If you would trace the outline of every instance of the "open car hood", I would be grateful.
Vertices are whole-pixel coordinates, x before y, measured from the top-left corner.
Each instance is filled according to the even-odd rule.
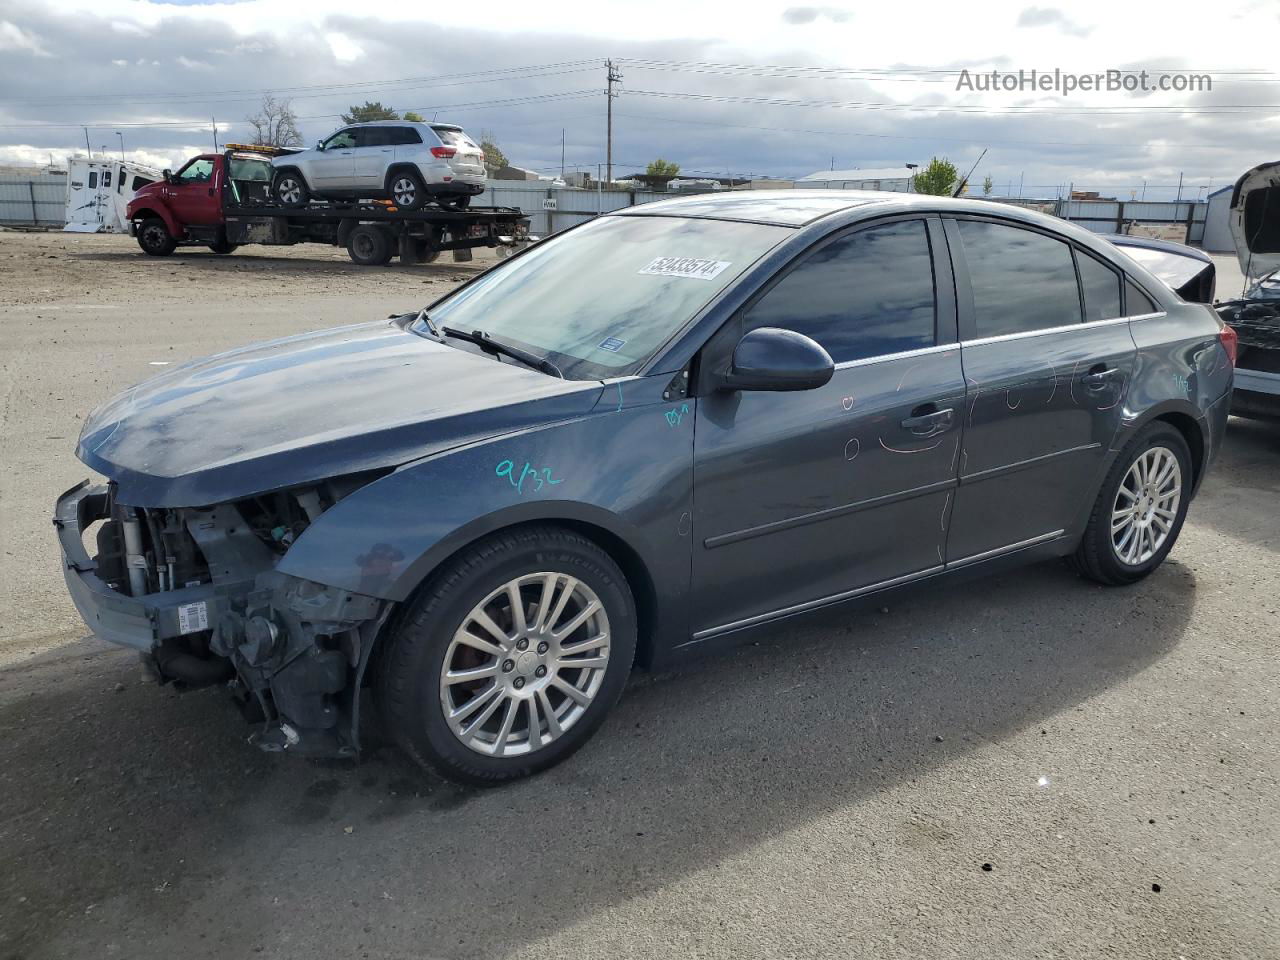
[[[1228,219],[1241,269],[1247,281],[1255,279],[1280,268],[1280,160],[1257,165],[1241,176],[1234,185]]]
[[[176,367],[113,398],[87,416],[76,453],[85,464],[116,482],[119,501],[137,507],[192,507],[210,505],[363,471],[393,467],[467,443],[587,414],[603,389],[598,381],[566,381],[415,335],[393,323],[375,322],[322,331],[245,347]]]
[[[1106,239],[1157,277],[1187,302],[1213,303],[1216,283],[1216,268],[1211,258],[1202,251],[1180,243],[1152,238],[1123,235],[1104,235]]]

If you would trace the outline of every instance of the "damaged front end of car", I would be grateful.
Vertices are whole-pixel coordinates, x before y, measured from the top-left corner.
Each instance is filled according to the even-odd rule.
[[[372,472],[211,506],[184,508],[147,508],[119,502],[116,485],[81,483],[58,498],[54,521],[63,550],[65,578],[73,601],[88,626],[104,640],[138,649],[149,669],[162,679],[189,688],[224,683],[259,727],[250,739],[263,749],[343,756],[359,751],[360,689],[376,636],[391,611],[389,601],[287,575],[275,569],[293,542],[329,507],[383,472]]]

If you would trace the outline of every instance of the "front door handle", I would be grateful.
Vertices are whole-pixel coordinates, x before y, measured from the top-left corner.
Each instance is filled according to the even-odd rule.
[[[954,421],[954,408],[937,409],[934,404],[927,404],[912,411],[912,415],[901,421],[902,428],[919,437],[926,438],[933,437],[950,429]]]
[[[1093,367],[1081,377],[1081,381],[1087,388],[1096,390],[1103,388],[1117,376],[1120,372],[1118,368],[1108,368],[1099,363]]]

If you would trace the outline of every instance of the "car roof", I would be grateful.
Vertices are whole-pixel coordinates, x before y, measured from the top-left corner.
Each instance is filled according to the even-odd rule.
[[[439,122],[397,120],[378,120],[371,121],[356,122],[344,125],[341,129],[347,129],[355,127],[400,126],[423,126],[438,129],[445,129],[462,130],[463,128],[455,124]]]

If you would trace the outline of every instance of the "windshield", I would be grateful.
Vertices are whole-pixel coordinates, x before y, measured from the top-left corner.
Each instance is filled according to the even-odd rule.
[[[520,257],[482,276],[429,311],[433,323],[465,331],[482,330],[552,360],[568,379],[601,379],[634,373],[668,339],[762,255],[793,232],[787,228],[758,224],[653,216],[604,216],[539,244]]]

